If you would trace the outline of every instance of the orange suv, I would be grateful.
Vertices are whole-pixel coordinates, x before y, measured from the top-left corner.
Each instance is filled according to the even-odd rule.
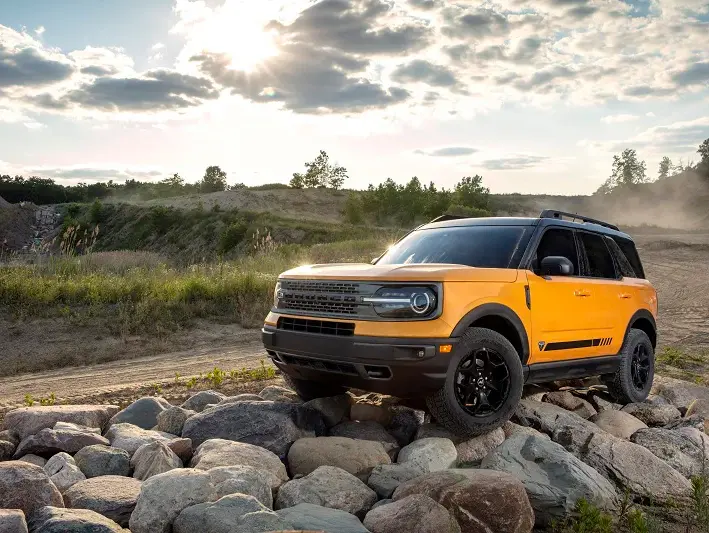
[[[599,375],[619,402],[641,402],[647,397],[653,381],[657,306],[656,291],[646,279],[632,238],[611,224],[573,214],[547,210],[537,218],[464,218],[444,216],[413,230],[370,264],[329,264],[298,267],[280,275],[275,290],[273,308],[266,318],[261,337],[270,357],[302,399],[336,395],[351,387],[408,398],[423,397],[437,422],[462,436],[475,436],[499,426],[511,416],[526,384]]]

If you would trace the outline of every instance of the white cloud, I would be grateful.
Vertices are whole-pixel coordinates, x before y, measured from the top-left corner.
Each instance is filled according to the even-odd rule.
[[[151,48],[151,50],[156,51],[163,49],[165,46],[163,43],[159,42],[157,43],[155,43]]]
[[[38,36],[42,36],[45,32],[45,27],[40,25],[34,31]]]
[[[648,112],[644,115],[647,117],[651,117],[651,118],[656,116],[654,112]]]
[[[31,130],[37,130],[46,128],[46,125],[35,121],[30,121],[32,122],[26,122],[25,121],[24,126]]]
[[[608,124],[612,124],[628,122],[638,120],[639,116],[631,114],[619,114],[615,115],[608,115],[601,118],[601,122]]]

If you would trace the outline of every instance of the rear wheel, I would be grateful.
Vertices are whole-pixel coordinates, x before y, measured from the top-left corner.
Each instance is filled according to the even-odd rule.
[[[648,336],[644,331],[637,329],[631,329],[621,349],[619,367],[615,374],[604,376],[605,381],[612,396],[621,403],[639,403],[644,401],[648,396],[652,387],[654,376],[654,349]]]
[[[347,389],[343,386],[308,380],[298,379],[284,373],[283,376],[286,385],[296,392],[303,401],[309,401],[316,398],[336,396],[345,393]]]
[[[431,413],[442,426],[462,437],[471,437],[486,433],[500,426],[510,418],[521,397],[523,385],[523,375],[521,362],[518,354],[510,342],[501,334],[485,328],[470,328],[463,336],[457,346],[443,387],[427,398],[426,402]]]

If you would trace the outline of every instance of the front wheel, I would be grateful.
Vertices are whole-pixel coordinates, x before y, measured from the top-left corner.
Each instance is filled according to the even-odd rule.
[[[647,398],[652,387],[654,376],[654,349],[648,336],[644,331],[637,329],[631,329],[621,349],[619,366],[615,374],[604,376],[610,394],[621,403],[641,403]]]
[[[469,328],[456,347],[448,372],[444,386],[425,400],[433,417],[445,428],[461,437],[472,437],[486,433],[500,426],[511,417],[522,395],[523,383],[523,373],[520,358],[512,344],[501,334],[485,328]]]
[[[329,384],[321,382],[294,378],[284,373],[283,378],[287,386],[294,390],[303,401],[309,401],[318,398],[335,396],[340,395],[345,393],[347,389],[339,385]]]

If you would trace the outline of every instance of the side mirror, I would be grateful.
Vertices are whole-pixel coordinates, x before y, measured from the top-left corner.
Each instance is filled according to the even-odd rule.
[[[549,256],[543,258],[541,262],[541,276],[570,276],[574,274],[574,268],[572,263],[568,258],[561,256]]]

